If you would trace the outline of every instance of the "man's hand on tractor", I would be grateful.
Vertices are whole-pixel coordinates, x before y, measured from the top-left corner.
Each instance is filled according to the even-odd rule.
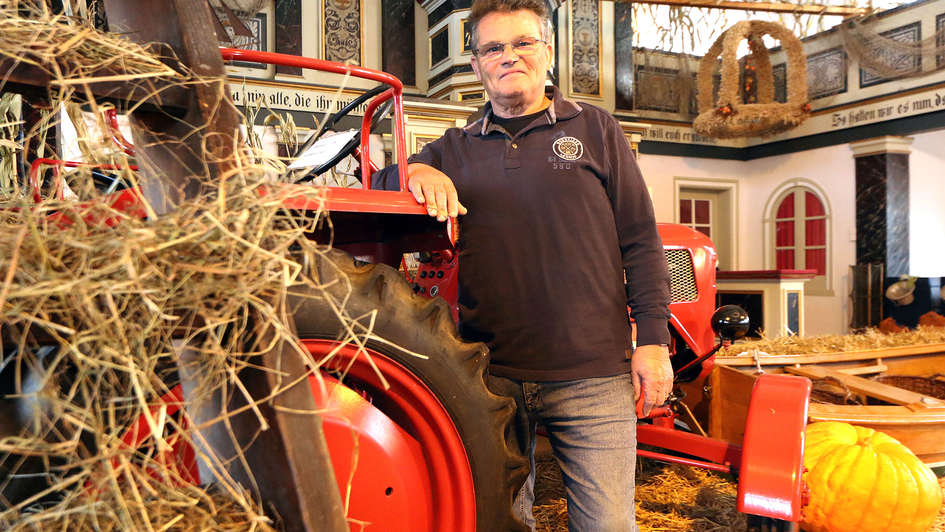
[[[647,416],[652,409],[665,403],[672,390],[674,376],[667,347],[663,345],[643,345],[636,348],[633,353],[631,360],[631,371],[636,400],[640,400],[640,394],[643,394],[642,416]]]
[[[448,176],[433,167],[420,163],[410,163],[408,167],[408,189],[413,195],[418,203],[426,204],[428,214],[440,221],[446,221],[447,217],[454,217],[465,214],[468,210],[459,202],[455,186]]]

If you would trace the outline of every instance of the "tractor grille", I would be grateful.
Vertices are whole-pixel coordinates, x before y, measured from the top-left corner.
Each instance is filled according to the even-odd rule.
[[[698,297],[698,292],[695,280],[693,266],[691,256],[688,250],[684,249],[664,249],[668,265],[670,276],[671,302],[695,301]]]

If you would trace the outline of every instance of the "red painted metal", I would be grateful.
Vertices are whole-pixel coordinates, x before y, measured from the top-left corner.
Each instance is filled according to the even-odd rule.
[[[58,180],[60,167],[66,167],[70,168],[85,167],[107,170],[121,170],[125,167],[109,164],[102,164],[72,161],[65,161],[47,158],[41,158],[33,161],[30,168],[29,175],[29,179],[33,200],[37,203],[42,202],[41,189],[38,177],[39,169],[43,166],[52,166],[56,177]],[[62,187],[57,185],[56,189],[57,193],[56,199],[60,200],[64,199]],[[137,172],[138,167],[134,165],[129,165],[128,168]]]
[[[137,218],[146,218],[146,213],[143,203],[143,199],[137,189],[124,189],[93,201],[79,201],[73,209],[53,211],[47,219],[61,228],[67,227],[74,223],[76,219],[80,218],[87,224],[91,226],[103,225],[112,228],[121,222],[121,216],[113,215],[103,215],[102,210],[94,208],[103,203],[115,211]],[[87,167],[108,170],[122,170],[121,166],[106,164],[99,164],[41,158],[32,162],[29,174],[29,179],[33,200],[37,203],[42,202],[41,189],[38,177],[39,169],[43,166],[52,166],[58,179],[60,167]],[[63,200],[63,188],[57,185],[57,199]],[[130,165],[128,169],[137,170],[138,166]]]
[[[347,387],[329,382],[323,390],[313,376],[310,383],[323,408],[337,398],[337,410],[323,412],[330,451],[351,511],[349,517],[379,523],[409,523],[404,530],[475,531],[475,492],[469,463],[460,435],[442,404],[414,373],[379,352],[340,345],[331,340],[303,340],[303,344],[317,360],[331,351],[333,367],[344,368]],[[749,410],[744,447],[671,429],[674,412],[666,407],[656,412],[654,423],[638,425],[638,443],[657,446],[686,456],[676,456],[641,449],[640,455],[721,471],[731,471],[740,463],[739,511],[796,521],[801,507],[801,467],[803,455],[803,429],[806,421],[809,381],[796,377],[763,375],[756,383]],[[665,249],[684,249],[690,254],[698,292],[696,301],[672,303],[672,326],[697,357],[710,352],[716,342],[708,319],[714,309],[716,253],[709,238],[683,225],[659,224],[659,230]],[[393,97],[395,141],[398,161],[407,160],[403,118],[402,84],[389,74],[360,67],[276,53],[220,49],[225,59],[278,64],[352,75],[388,84],[392,88],[371,101],[362,121],[360,156],[366,185],[371,182],[368,144],[370,117],[380,103]],[[406,165],[399,165],[400,192],[327,188],[322,199],[308,200],[292,195],[293,186],[273,187],[268,193],[284,194],[286,207],[309,210],[328,209],[335,212],[427,215],[406,189]],[[436,266],[445,276],[433,278],[453,308],[456,304],[456,256],[448,255]],[[152,435],[146,420],[139,420],[128,432],[126,444],[140,447]],[[41,158],[31,166],[30,180],[38,196],[38,168],[45,163],[60,166],[84,166]],[[346,490],[353,463],[350,452],[354,433],[358,435],[358,460],[349,497]],[[170,410],[181,398],[171,393],[151,408]],[[128,189],[120,194],[129,210],[140,204],[136,192]],[[702,375],[713,367],[711,358],[702,363]],[[378,370],[386,378],[389,388],[378,379]],[[104,170],[117,168],[99,164]]]
[[[789,521],[798,521],[801,515],[803,486],[802,477],[804,442],[811,384],[808,379],[796,376],[765,374],[757,378],[753,388],[746,422],[741,461],[737,505],[738,511]]]
[[[658,224],[658,230],[665,249],[682,249],[688,251],[691,257],[698,295],[695,301],[677,301],[670,304],[671,315],[670,324],[693,352],[697,358],[711,351],[715,346],[715,335],[711,328],[709,317],[716,308],[716,291],[715,272],[718,259],[713,243],[706,235],[686,226],[675,224]],[[701,377],[706,376],[713,368],[713,357],[702,363]]]
[[[199,472],[195,452],[189,442],[184,440],[179,432],[166,430],[162,424],[155,427],[169,448],[165,449],[156,449],[152,458],[163,466],[148,472],[156,478],[166,478],[162,475],[171,472],[178,476],[167,476],[167,481],[184,484],[199,484]],[[149,413],[157,425],[161,420],[176,415],[183,405],[183,389],[178,385],[165,395],[159,397],[156,404],[149,406]],[[149,442],[153,445],[157,445],[157,441],[153,436],[153,432],[148,418],[142,415],[133,423],[122,437],[121,441],[128,448],[137,450]],[[186,430],[188,426],[187,419],[182,415],[178,421],[180,428]],[[115,468],[121,464],[116,457],[112,462]]]
[[[393,532],[433,531],[433,514],[431,486],[422,447],[414,438],[358,393],[328,376],[324,376],[324,387],[315,377],[310,377],[310,384],[323,421],[323,428],[335,474],[353,530],[359,530],[354,521],[367,522]]]
[[[675,421],[678,417],[675,411],[669,406],[664,405],[653,408],[650,413],[650,417],[654,426],[672,429],[675,427]]]
[[[694,467],[698,467],[724,473],[731,473],[731,467],[706,461],[693,459],[677,456],[641,449],[636,449],[637,456]]]
[[[449,305],[454,321],[458,322],[458,256],[448,249],[432,253],[429,261],[420,264],[417,274],[413,280],[417,293],[429,297],[442,297]]]
[[[372,160],[368,159],[368,166],[370,169],[370,175],[372,175],[380,169]],[[354,151],[352,155],[357,160],[363,162],[361,154],[362,152],[360,145]],[[364,185],[363,188],[370,188],[370,185]]]
[[[817,269],[776,269],[772,270],[750,270],[728,271],[717,271],[715,276],[719,279],[798,279],[807,280],[811,279],[817,275]]]
[[[637,425],[637,443],[650,445],[696,457],[730,468],[734,467],[742,461],[743,451],[741,447],[724,441],[689,433],[674,429],[645,424]]]
[[[476,528],[475,492],[470,466],[462,440],[447,411],[434,395],[413,372],[371,348],[360,351],[355,347],[328,340],[303,340],[302,344],[317,362],[331,352],[330,367],[344,371],[347,387],[325,373],[320,380],[312,376],[309,381],[320,414],[336,477],[352,530],[361,530],[361,523],[383,524],[384,530],[409,532],[438,531],[474,532]],[[184,481],[195,483],[200,479],[194,452],[189,443],[172,435],[166,436],[171,448],[155,456]],[[153,443],[150,421],[142,415],[123,436],[122,441],[132,449]],[[183,405],[182,389],[178,385],[148,409],[154,417],[175,415]],[[383,374],[389,386],[386,390],[377,373]]]
[[[292,195],[292,190],[297,187],[305,187],[307,191],[312,189],[310,185],[280,185],[277,191],[285,197],[283,204],[287,207],[296,209],[316,211],[322,209],[326,209],[332,212],[361,212],[427,215],[425,206],[417,203],[414,197],[408,192],[357,189],[334,187],[324,187],[324,197],[317,199],[311,199]]]
[[[431,531],[449,530],[459,532],[474,532],[476,527],[475,491],[471,470],[462,440],[448,413],[434,395],[414,373],[380,353],[369,349],[359,352],[356,346],[339,344],[330,340],[302,340],[302,344],[318,362],[325,354],[332,353],[331,366],[345,371],[345,382],[367,390],[368,397],[374,395],[374,403],[383,403],[387,416],[399,419],[398,424],[406,428],[422,449],[426,475],[430,484],[430,500],[411,500],[411,512],[419,512],[424,503],[429,503],[433,517]],[[383,374],[390,388],[385,387],[378,377],[378,373]],[[329,447],[339,442],[329,441]]]
[[[360,143],[359,151],[361,164],[362,183],[363,189],[371,189],[371,184],[372,164],[370,158],[369,138],[373,116],[374,113],[381,104],[392,97],[396,97],[400,94],[390,89],[373,98],[367,106],[362,119]],[[401,183],[400,190],[406,191],[406,180],[401,178]]]
[[[117,118],[117,111],[113,107],[104,111],[105,120],[113,141],[123,152],[132,157],[135,157],[134,146],[131,142],[126,140],[120,130]]]

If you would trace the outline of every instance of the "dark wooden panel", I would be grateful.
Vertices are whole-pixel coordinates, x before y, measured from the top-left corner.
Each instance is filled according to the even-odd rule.
[[[173,82],[151,79],[135,83],[119,82],[101,82],[88,84],[93,96],[99,101],[110,101],[120,108],[126,107],[125,103],[143,103],[152,108],[160,106],[168,112],[174,113],[175,109],[180,110],[186,107],[187,97],[187,90]],[[6,81],[2,86],[4,91],[22,93],[28,96],[45,98],[48,94],[51,78],[47,73],[37,67],[19,62],[9,58],[0,59],[0,78]],[[76,97],[83,98],[82,91],[77,91]],[[104,72],[100,75],[110,74]]]

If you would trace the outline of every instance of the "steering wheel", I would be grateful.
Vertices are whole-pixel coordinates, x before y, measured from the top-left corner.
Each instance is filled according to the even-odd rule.
[[[318,132],[306,140],[294,153],[292,157],[296,157],[312,146],[341,119],[363,103],[389,89],[387,85],[382,84],[364,93],[350,102],[343,108],[329,116]],[[349,155],[361,144],[361,130],[359,129],[353,137],[333,156],[329,160],[305,174],[302,178],[298,179],[297,183],[308,181],[332,168]],[[373,115],[370,126],[370,131],[374,130],[382,121],[393,105],[393,98],[386,101]]]

